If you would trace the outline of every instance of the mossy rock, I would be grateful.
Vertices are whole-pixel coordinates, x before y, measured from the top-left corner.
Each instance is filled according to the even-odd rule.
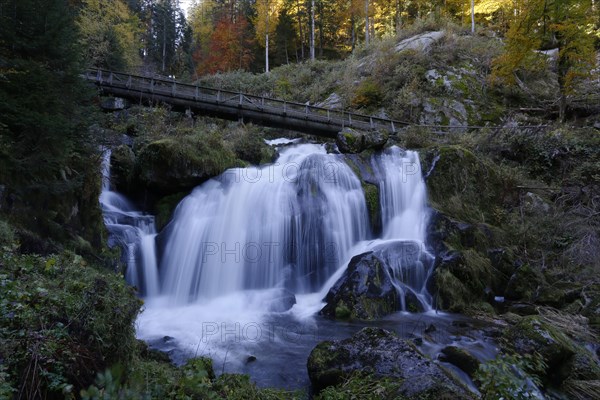
[[[111,162],[111,182],[117,191],[128,194],[132,190],[130,186],[133,178],[135,166],[135,155],[132,149],[128,146],[124,145],[120,145],[112,150],[110,164]]]
[[[239,159],[247,162],[253,165],[259,165],[274,162],[277,156],[277,152],[273,147],[266,144],[263,139],[263,135],[259,134],[256,130],[251,130],[238,137],[233,145],[233,149],[236,155]]]
[[[496,223],[498,218],[497,208],[503,205],[504,198],[512,188],[506,186],[500,175],[493,165],[479,158],[472,152],[459,146],[445,146],[432,150],[426,154],[426,158],[431,158],[430,163],[433,167],[426,179],[429,200],[433,207],[451,217],[459,220],[471,223],[477,222]]]
[[[490,259],[473,249],[468,249],[462,252],[452,251],[445,252],[437,258],[434,274],[429,287],[438,308],[454,312],[465,312],[474,306],[487,300],[495,279]]]
[[[419,245],[409,241],[396,241],[375,247],[370,251],[356,256],[352,258],[343,274],[328,292],[325,298],[326,306],[321,310],[321,314],[332,318],[347,319],[373,320],[402,309],[404,303],[405,311],[418,312],[423,311],[423,306],[415,294],[415,288],[408,287],[410,282],[401,282],[398,276],[407,276],[412,269],[416,268],[418,263],[421,268],[432,261],[426,254],[421,253]],[[395,270],[396,266],[391,263],[397,261],[400,256],[400,271]],[[402,289],[401,293],[398,288]]]
[[[371,379],[392,379],[399,384],[394,392],[395,398],[438,398],[443,395],[449,399],[470,399],[474,396],[442,368],[420,352],[413,344],[400,338],[393,333],[380,328],[364,328],[350,338],[338,341],[327,341],[319,343],[312,351],[307,362],[308,373],[314,389],[318,392],[329,387],[339,387],[353,377],[356,372],[370,373]]]
[[[555,283],[540,287],[533,296],[533,301],[538,304],[545,305],[560,309],[574,302],[582,297],[582,290],[583,286],[581,283],[573,282],[566,282],[560,281]]]
[[[353,257],[343,275],[330,290],[325,299],[327,304],[319,313],[333,318],[371,320],[391,313],[400,309],[398,294],[392,283],[392,278],[384,262],[370,252]]]
[[[373,149],[378,150],[382,149],[388,141],[389,134],[387,132],[373,131],[360,131],[350,128],[344,128],[336,137],[336,143],[341,153],[359,153],[365,150]]]
[[[512,349],[517,354],[539,354],[544,360],[546,367],[541,378],[545,382],[556,386],[567,379],[586,380],[595,380],[600,379],[600,368],[595,356],[587,349],[570,339],[560,328],[556,327],[536,316],[530,316],[522,318],[505,332],[502,338],[506,346]]]
[[[510,300],[532,301],[535,294],[540,287],[547,285],[545,278],[542,273],[532,266],[528,264],[524,264],[517,269],[511,277],[507,285],[505,293],[505,297]]]
[[[161,231],[171,220],[178,205],[188,194],[188,192],[182,192],[169,195],[164,197],[157,201],[154,207],[154,211],[156,227],[158,231]]]
[[[474,373],[478,370],[480,364],[479,360],[467,351],[461,348],[454,346],[448,346],[442,349],[441,354],[439,358],[442,361],[450,363],[456,366],[466,373],[472,377]]]
[[[382,229],[382,220],[380,198],[379,188],[375,185],[369,183],[365,183],[361,186],[363,187],[368,214],[369,212],[369,221],[371,225],[371,230],[374,235],[378,235]]]
[[[152,142],[144,147],[140,152],[136,160],[136,167],[137,179],[147,188],[157,193],[168,195],[190,190],[205,181],[220,174],[229,168],[241,165],[232,150],[224,146],[223,142],[219,138],[206,134],[198,134],[193,136],[186,136],[179,138],[167,138]]]

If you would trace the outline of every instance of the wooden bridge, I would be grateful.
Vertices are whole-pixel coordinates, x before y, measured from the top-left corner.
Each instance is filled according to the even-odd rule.
[[[206,115],[231,120],[241,120],[265,126],[282,128],[317,135],[333,137],[345,127],[350,127],[361,130],[378,130],[396,133],[397,129],[407,124],[399,121],[347,112],[335,109],[331,109],[259,96],[181,83],[173,80],[139,76],[96,69],[86,71],[84,78],[98,86],[103,93],[146,104],[165,103],[180,111],[190,110],[197,115]]]

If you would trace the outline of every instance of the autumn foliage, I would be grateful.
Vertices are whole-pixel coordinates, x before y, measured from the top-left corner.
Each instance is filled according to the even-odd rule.
[[[229,16],[225,15],[218,20],[212,33],[209,40],[208,49],[197,49],[194,55],[194,59],[198,66],[196,72],[200,75],[248,68],[253,59],[251,48],[253,44],[253,37],[249,33],[249,23],[245,17],[239,15],[234,22]]]

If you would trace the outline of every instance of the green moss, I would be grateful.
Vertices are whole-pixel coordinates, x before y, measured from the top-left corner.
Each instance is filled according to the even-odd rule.
[[[177,206],[188,194],[188,192],[182,192],[167,196],[166,196],[161,199],[156,203],[155,208],[155,220],[158,231],[162,230],[170,221]]]
[[[453,312],[460,312],[465,311],[474,298],[473,294],[469,290],[461,280],[460,280],[448,270],[439,268],[434,271],[434,279],[436,291],[434,296],[437,307],[446,310]]]
[[[438,148],[435,154],[439,158],[433,170],[427,180],[427,187],[430,201],[435,208],[456,219],[468,222],[485,222],[493,224],[497,222],[497,212],[494,208],[503,203],[503,198],[510,193],[511,188],[506,186],[496,168],[489,163],[480,159],[472,152],[459,146],[446,146]]]
[[[380,199],[379,188],[375,185],[367,183],[363,183],[362,187],[363,187],[364,194],[368,213],[369,213],[369,218],[372,227],[377,227],[381,226],[381,212]]]
[[[342,301],[336,306],[335,311],[335,315],[336,319],[344,320],[346,319],[350,319],[351,315],[351,311]]]
[[[227,169],[240,165],[234,152],[228,147],[224,143],[218,135],[198,133],[193,135],[174,138],[165,138],[150,143],[141,150],[136,160],[136,170],[138,178],[144,186],[165,194],[171,194],[190,189],[208,179],[218,175]]]

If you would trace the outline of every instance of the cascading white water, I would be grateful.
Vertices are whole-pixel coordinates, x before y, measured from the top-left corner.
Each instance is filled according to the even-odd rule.
[[[121,246],[124,252],[123,257],[127,265],[126,278],[129,283],[138,287],[142,295],[150,297],[159,295],[159,283],[156,259],[156,248],[155,241],[156,233],[154,217],[135,210],[133,205],[122,195],[111,190],[110,183],[110,168],[111,150],[107,149],[103,151],[102,170],[102,190],[99,201],[102,209],[104,222],[110,234],[109,244]]]
[[[181,303],[202,299],[206,300],[245,289],[260,289],[284,286],[300,294],[318,290],[349,255],[351,247],[368,236],[368,222],[365,202],[360,182],[339,156],[327,155],[323,146],[306,144],[287,148],[282,151],[277,163],[259,168],[233,169],[199,187],[179,205],[169,230],[173,233],[169,236],[161,262],[163,277],[163,292]]]
[[[376,173],[380,178],[379,186],[383,229],[382,241],[372,243],[369,247],[380,254],[380,256],[392,270],[396,288],[400,296],[403,311],[407,310],[407,297],[413,295],[424,311],[431,310],[432,299],[426,288],[427,281],[433,269],[434,256],[426,250],[426,233],[429,216],[427,204],[426,186],[423,177],[418,153],[413,151],[404,151],[394,146],[374,158],[372,164]]]
[[[107,227],[125,243],[134,245],[128,279],[135,286],[146,288],[145,310],[138,319],[137,336],[165,350],[177,350],[189,355],[209,353],[219,363],[231,362],[239,372],[249,352],[256,352],[257,344],[282,340],[281,335],[268,333],[283,328],[271,325],[272,318],[287,317],[311,325],[306,318],[320,311],[326,293],[343,273],[352,257],[370,251],[378,254],[390,270],[404,310],[417,299],[423,311],[430,309],[431,300],[425,285],[434,261],[425,248],[427,219],[426,192],[417,153],[393,147],[372,157],[369,174],[379,180],[383,232],[380,238],[373,239],[361,182],[345,162],[345,155],[327,154],[324,146],[279,140],[270,144],[279,146],[280,156],[275,164],[258,167],[232,169],[198,187],[178,205],[171,222],[160,235],[158,262],[152,220],[138,212],[122,197],[104,187],[102,201]],[[272,307],[283,298],[290,304],[286,289],[294,293],[297,303],[288,314],[281,314],[282,307]],[[242,341],[247,343],[242,346],[231,346]]]

